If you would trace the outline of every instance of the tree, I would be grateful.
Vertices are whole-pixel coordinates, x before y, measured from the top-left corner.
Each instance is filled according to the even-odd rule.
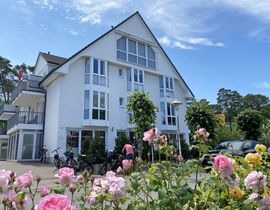
[[[243,97],[243,105],[244,109],[250,108],[259,111],[265,106],[269,103],[269,98],[266,96],[259,94],[247,94],[247,95]]]
[[[235,90],[233,91],[229,89],[221,88],[218,92],[217,104],[220,105],[221,108],[223,113],[225,113],[226,118],[226,122],[228,122],[230,126],[230,130],[232,130],[232,123],[234,119],[240,111],[242,109],[243,103],[243,99],[241,95],[236,91]]]
[[[0,91],[3,98],[3,102],[6,103],[8,103],[10,99],[11,92],[12,92],[15,86],[14,77],[16,75],[16,71],[13,69],[11,64],[9,60],[0,56]]]
[[[192,102],[187,109],[185,116],[185,119],[189,127],[192,132],[196,130],[197,126],[199,125],[204,128],[210,133],[211,137],[215,136],[214,135],[214,130],[217,122],[216,118],[211,109],[211,107],[208,102],[204,99],[203,100],[197,101]]]
[[[237,117],[237,124],[240,129],[244,132],[246,140],[247,139],[252,139],[256,140],[260,137],[261,133],[260,129],[261,127],[262,122],[262,118],[259,112],[255,110],[249,109],[247,109],[243,111],[239,113],[239,114]]]
[[[129,96],[129,102],[127,105],[127,111],[132,113],[128,123],[135,124],[135,126],[134,131],[137,137],[140,141],[140,144],[139,157],[142,157],[143,141],[143,133],[148,130],[154,125],[156,117],[156,112],[157,108],[151,100],[150,100],[148,95],[142,92],[135,92]]]

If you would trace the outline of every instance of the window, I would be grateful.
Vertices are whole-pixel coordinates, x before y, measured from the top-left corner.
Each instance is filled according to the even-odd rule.
[[[93,84],[97,85],[106,86],[106,73],[105,62],[101,60],[95,59],[94,58],[93,71]]]
[[[130,91],[143,91],[144,89],[144,74],[142,70],[135,69],[131,68],[130,67],[127,71],[127,90]]]
[[[155,53],[152,47],[146,45],[133,40],[128,39],[124,37],[122,37],[117,40],[117,57],[119,60],[123,60],[131,63],[136,64],[154,69],[156,68],[155,57]]]
[[[167,121],[168,125],[176,125],[176,120],[174,107],[171,105],[173,104],[167,103]]]
[[[85,60],[85,67],[84,82],[86,84],[90,84],[90,60],[91,59],[87,58]]]
[[[123,77],[123,71],[124,70],[120,69],[117,71],[119,72],[119,76],[122,77]]]
[[[161,76],[159,77],[160,93],[160,97],[162,98],[166,96],[168,98],[174,98],[174,85],[173,78]]]
[[[148,67],[155,69],[155,53],[153,49],[149,46],[147,46],[147,53],[148,57],[147,55],[148,59]]]
[[[84,93],[84,119],[89,119],[89,104],[90,106],[89,102],[90,96],[90,92],[89,90],[85,90]]]
[[[127,58],[126,51],[126,38],[122,37],[121,38],[117,40],[117,58],[121,60],[125,60],[125,62]]]
[[[124,106],[124,99],[125,98],[121,97],[119,99],[119,104],[120,106]]]
[[[105,103],[106,105],[105,98],[105,93],[103,92],[93,91],[93,104],[92,115],[92,119],[101,120],[105,120],[106,118],[106,108]]]
[[[165,107],[165,103],[163,102],[160,103],[161,118],[161,123],[162,125],[166,125],[166,116]]]

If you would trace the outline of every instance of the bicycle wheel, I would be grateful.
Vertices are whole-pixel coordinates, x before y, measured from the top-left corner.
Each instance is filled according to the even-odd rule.
[[[63,164],[61,159],[54,159],[54,164],[57,169],[61,168]]]
[[[77,163],[76,160],[72,159],[70,159],[68,165],[68,166],[72,168],[76,168],[77,167]]]
[[[88,165],[86,168],[86,169],[90,176],[91,175],[94,173],[94,167],[92,165]]]
[[[99,169],[99,174],[101,175],[105,175],[108,169],[107,163],[104,163],[104,165],[103,163]]]

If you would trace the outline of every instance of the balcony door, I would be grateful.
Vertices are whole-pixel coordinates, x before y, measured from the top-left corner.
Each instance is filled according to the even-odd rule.
[[[35,134],[33,133],[25,133],[23,134],[23,138],[22,155],[22,159],[25,160],[33,159],[34,142]]]

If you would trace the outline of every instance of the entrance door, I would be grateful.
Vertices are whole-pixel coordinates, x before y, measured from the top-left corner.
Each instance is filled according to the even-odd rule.
[[[33,154],[34,134],[23,134],[23,142],[22,155],[22,159],[24,160],[28,159],[32,159],[33,158]]]

